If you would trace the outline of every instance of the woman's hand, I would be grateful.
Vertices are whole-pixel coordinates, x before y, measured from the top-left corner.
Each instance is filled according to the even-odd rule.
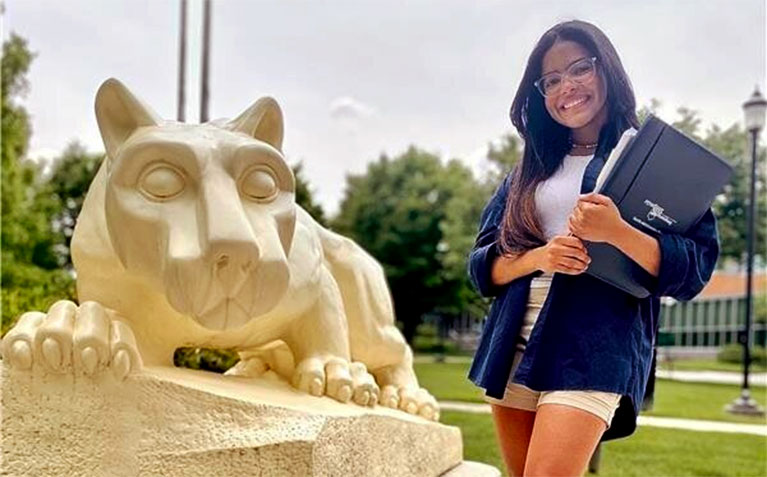
[[[572,275],[576,275],[584,272],[591,260],[587,253],[586,249],[582,242],[578,237],[570,236],[555,236],[545,245],[534,250],[537,268],[547,273],[559,272]]]
[[[581,195],[576,206],[568,219],[568,228],[571,233],[583,240],[594,242],[602,242],[615,243],[620,233],[624,229],[625,223],[620,214],[617,207],[609,197],[594,192]]]

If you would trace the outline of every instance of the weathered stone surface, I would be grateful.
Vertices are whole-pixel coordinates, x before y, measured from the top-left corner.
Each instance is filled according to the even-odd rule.
[[[209,476],[213,475],[314,476],[370,475],[439,476],[462,463],[461,430],[380,406],[373,408],[343,404],[327,397],[319,398],[300,393],[278,378],[245,379],[177,368],[149,367],[121,382],[108,373],[94,377],[22,372],[3,366],[0,360],[2,403],[2,453],[3,475]]]

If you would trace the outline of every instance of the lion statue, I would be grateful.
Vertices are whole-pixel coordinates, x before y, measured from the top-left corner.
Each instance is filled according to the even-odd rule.
[[[107,154],[87,194],[72,240],[72,256],[77,274],[78,304],[59,300],[46,312],[26,312],[2,340],[4,360],[15,369],[93,375],[109,371],[120,379],[147,366],[173,366],[174,352],[179,346],[236,349],[242,360],[226,374],[257,377],[267,373],[287,381],[297,390],[363,406],[382,405],[438,421],[439,409],[435,398],[419,385],[413,369],[413,353],[396,327],[391,298],[381,265],[353,241],[324,228],[295,202],[295,178],[282,153],[283,115],[275,99],[262,97],[234,120],[217,120],[198,125],[163,120],[116,79],[108,79],[96,94],[95,113]]]

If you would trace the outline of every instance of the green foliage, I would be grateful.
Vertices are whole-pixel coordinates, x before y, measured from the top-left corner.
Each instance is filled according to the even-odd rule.
[[[637,111],[637,117],[640,124],[644,123],[647,117],[651,114],[658,116],[658,110],[661,106],[661,102],[656,98],[650,98],[650,104],[640,107]]]
[[[52,217],[54,227],[61,235],[60,240],[64,246],[57,251],[61,257],[60,262],[67,267],[71,267],[71,259],[69,250],[76,219],[79,214],[89,187],[97,172],[103,158],[104,153],[88,153],[82,145],[75,141],[68,145],[60,157],[55,160],[44,191],[51,195],[58,205],[56,212]]]
[[[333,222],[333,228],[354,239],[384,265],[392,293],[397,317],[403,324],[403,332],[410,343],[423,313],[433,310],[448,315],[456,315],[465,310],[481,315],[487,305],[469,283],[466,271],[466,259],[475,239],[480,215],[488,199],[504,177],[521,158],[521,140],[510,134],[502,137],[498,145],[490,143],[487,155],[491,168],[481,181],[460,161],[455,158],[444,163],[436,156],[412,147],[399,156],[392,159],[383,154],[377,162],[370,164],[365,174],[347,177],[347,190],[338,215]]]
[[[397,318],[403,323],[403,333],[410,343],[423,313],[433,310],[456,313],[476,298],[468,285],[465,269],[465,257],[472,244],[480,211],[487,197],[466,166],[456,159],[443,164],[439,157],[411,146],[406,152],[392,159],[384,155],[369,165],[365,174],[347,176],[347,186],[340,210],[332,225],[338,232],[352,238],[371,254],[383,265],[392,294]]]
[[[3,45],[2,62],[1,120],[2,132],[1,162],[2,166],[1,177],[2,194],[1,199],[1,218],[3,226],[0,232],[0,242],[4,262],[16,261],[35,265],[45,269],[54,269],[58,266],[53,249],[56,240],[48,219],[49,215],[55,208],[55,202],[39,194],[39,168],[35,163],[25,160],[31,128],[26,110],[16,102],[28,89],[26,74],[34,55],[30,52],[24,39],[12,33],[10,37]]]
[[[71,277],[59,269],[61,264],[55,250],[59,238],[51,226],[51,219],[57,211],[57,202],[47,191],[38,165],[25,159],[31,129],[27,112],[17,101],[28,89],[26,75],[34,55],[28,49],[26,40],[13,33],[3,45],[2,60],[1,122],[2,130],[1,165],[1,216],[0,245],[2,249],[2,271],[0,278],[2,285],[2,325],[0,331],[5,334],[21,313],[33,310],[46,310],[55,300],[74,297],[74,283]]]
[[[451,356],[472,356],[475,352],[461,350],[455,342],[447,339],[440,339],[437,332],[437,328],[432,324],[428,324],[424,323],[419,326],[418,331],[411,344],[411,348],[416,355],[421,354],[426,355],[441,354]]]
[[[304,177],[303,170],[303,163],[300,162],[292,167],[296,182],[295,187],[295,197],[296,203],[309,213],[317,222],[324,226],[327,226],[327,220],[323,208],[313,200],[311,187],[308,182]]]
[[[487,159],[492,167],[485,179],[488,187],[494,190],[501,182],[508,172],[510,172],[516,164],[522,160],[523,148],[523,141],[516,135],[509,133],[500,138],[500,143],[497,147],[492,143],[489,144],[487,155]],[[488,192],[492,193],[492,190]]]
[[[763,293],[754,296],[754,323],[758,323],[767,324],[767,293]]]
[[[673,122],[672,125],[681,131],[699,141],[703,139],[697,134],[702,121],[698,116],[698,112],[689,108],[683,106],[678,108],[677,109],[678,119]]]
[[[747,222],[750,187],[751,154],[746,132],[736,124],[725,130],[712,125],[703,144],[727,160],[734,168],[734,174],[729,184],[725,186],[724,191],[714,202],[713,208],[718,220],[718,229],[720,233],[721,253],[723,257],[730,257],[740,263],[745,263],[747,248]],[[755,254],[763,258],[767,257],[767,195],[758,191],[767,191],[767,155],[763,147],[758,149],[756,185],[756,227]]]
[[[0,328],[0,335],[4,335],[22,314],[29,311],[47,311],[52,304],[59,300],[65,299],[75,301],[76,297],[75,282],[72,276],[61,270],[49,271],[28,264],[8,262],[3,260],[2,316],[2,320]]]
[[[236,351],[228,349],[215,349],[201,348],[183,347],[177,349],[174,354],[174,366],[203,370],[219,373],[223,373],[236,364],[239,360],[239,356]]]
[[[743,363],[743,346],[740,344],[734,343],[721,347],[717,355],[717,360],[729,363]],[[767,352],[764,346],[752,346],[750,351],[751,357],[751,363],[761,366],[767,365]]]
[[[2,110],[0,118],[2,122],[2,169],[4,177],[3,183],[6,183],[5,174],[11,174],[15,171],[17,159],[25,156],[31,131],[27,112],[24,108],[15,104],[17,99],[25,94],[28,88],[28,82],[26,76],[34,55],[28,48],[26,40],[12,32],[9,38],[3,45],[0,81],[2,88],[0,92]],[[10,203],[10,199],[20,197],[4,196],[3,203],[3,210]]]

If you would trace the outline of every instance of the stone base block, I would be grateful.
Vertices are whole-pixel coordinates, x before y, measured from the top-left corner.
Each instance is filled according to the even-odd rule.
[[[149,367],[119,383],[108,372],[96,377],[22,372],[5,367],[0,360],[0,419],[2,423],[0,465],[2,475],[69,476],[264,476],[438,476],[461,469],[463,448],[459,429],[379,406],[372,409],[302,394],[277,378],[246,379],[178,368]]]

